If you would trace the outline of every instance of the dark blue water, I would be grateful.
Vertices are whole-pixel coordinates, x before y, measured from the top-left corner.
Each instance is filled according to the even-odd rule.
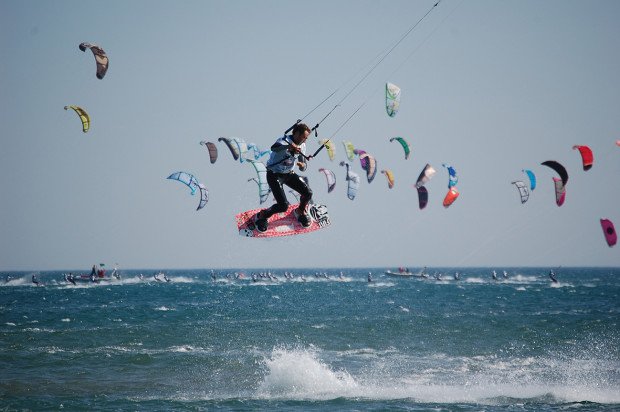
[[[271,271],[279,280],[251,282],[251,270],[216,270],[217,281],[212,281],[211,270],[166,270],[170,282],[155,282],[152,271],[124,270],[120,281],[71,285],[63,280],[62,272],[35,272],[42,286],[32,285],[30,273],[0,273],[0,410],[329,410],[422,410],[491,411],[620,410],[620,268],[562,268],[556,271],[560,283],[551,283],[544,268],[431,268],[429,279],[384,277],[382,269],[293,269],[294,280],[284,279],[284,270]],[[236,272],[244,272],[244,279],[226,279]],[[498,270],[499,281],[492,280],[492,270]],[[461,272],[461,280],[453,280],[454,271]],[[372,272],[373,283],[367,283],[368,272]]]

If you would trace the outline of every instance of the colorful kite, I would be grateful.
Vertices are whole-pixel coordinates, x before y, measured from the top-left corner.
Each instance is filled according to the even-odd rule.
[[[385,175],[387,179],[388,183],[388,186],[391,190],[394,186],[394,176],[392,171],[388,169],[384,170],[381,170],[381,173]]]
[[[75,112],[79,117],[82,123],[83,131],[85,133],[89,130],[90,124],[90,117],[87,112],[80,107],[78,106],[72,105],[68,105],[70,106],[64,106],[64,109],[67,110],[70,108],[74,110]]]
[[[319,172],[323,172],[326,178],[328,187],[328,193],[332,192],[334,190],[336,183],[336,179],[335,175],[331,170],[322,168],[318,168]]]
[[[388,82],[386,85],[386,109],[387,113],[390,117],[394,117],[397,113],[399,109],[401,96],[401,89],[397,86],[393,84]]]
[[[617,234],[614,227],[613,223],[608,219],[600,219],[601,226],[607,243],[609,247],[613,247],[617,242]]]
[[[205,141],[201,141],[200,144],[201,145],[205,146],[208,150],[209,151],[210,159],[211,164],[215,163],[217,159],[218,153],[216,145],[214,143]]]
[[[410,153],[410,147],[408,143],[404,138],[400,137],[394,137],[389,139],[390,142],[393,142],[394,140],[398,141],[401,145],[404,151],[406,161],[409,157]]]
[[[346,166],[347,173],[346,178],[348,182],[347,196],[350,200],[354,200],[356,196],[360,183],[360,179],[358,175],[350,170],[350,166],[347,162],[341,161],[340,164],[342,166]]]
[[[572,150],[579,150],[580,153],[582,158],[582,162],[583,170],[586,171],[590,169],[592,167],[594,159],[592,150],[587,146],[578,145],[574,145]]]
[[[102,80],[108,70],[109,60],[106,54],[103,49],[96,45],[84,42],[79,45],[79,49],[84,52],[85,52],[87,48],[91,50],[95,58],[96,64],[96,77]]]

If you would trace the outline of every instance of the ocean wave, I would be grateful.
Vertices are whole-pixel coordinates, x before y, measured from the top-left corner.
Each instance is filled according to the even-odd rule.
[[[353,372],[331,366],[328,353],[313,347],[288,349],[277,347],[263,361],[265,373],[255,393],[255,398],[281,400],[327,400],[341,398],[358,398],[375,400],[408,399],[423,403],[467,403],[493,405],[510,405],[532,402],[555,404],[590,402],[605,404],[620,404],[617,376],[614,371],[619,365],[618,361],[610,363],[606,360],[589,358],[579,360],[569,356],[561,358],[528,356],[522,358],[514,357],[501,359],[494,355],[484,355],[469,357],[454,357],[444,354],[436,354],[426,357],[416,357],[398,352],[381,354],[372,349],[348,351],[342,355],[346,357],[364,355],[369,362],[364,368]]]

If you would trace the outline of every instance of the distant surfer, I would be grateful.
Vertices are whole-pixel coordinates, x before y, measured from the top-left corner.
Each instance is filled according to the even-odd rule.
[[[367,279],[368,283],[372,283],[373,281],[371,274],[371,272],[369,272],[368,275]]]
[[[260,232],[265,232],[268,227],[268,218],[275,214],[285,212],[289,205],[282,185],[286,185],[300,194],[300,202],[295,214],[300,224],[304,227],[309,227],[311,223],[310,217],[305,210],[312,198],[312,191],[304,180],[292,170],[297,165],[301,171],[305,171],[307,166],[306,160],[313,158],[305,156],[306,147],[305,142],[311,132],[310,128],[304,123],[297,123],[292,129],[292,135],[286,135],[278,139],[271,147],[271,155],[266,165],[267,171],[267,182],[276,201],[274,205],[257,213],[255,217],[256,228]]]
[[[549,272],[549,276],[552,282],[554,283],[558,283],[558,281],[555,274],[553,270],[551,269]]]
[[[498,280],[497,274],[495,270],[493,270],[492,275],[492,279],[496,281]]]
[[[454,275],[454,280],[458,280],[456,281],[460,280],[460,276],[459,272],[455,272]]]
[[[67,274],[69,275],[65,274],[65,281],[66,281],[73,284],[73,285],[77,285],[76,284],[74,277],[72,273]]]
[[[37,287],[39,284],[39,282],[35,273],[34,275],[33,273],[32,278],[32,283],[36,285]]]

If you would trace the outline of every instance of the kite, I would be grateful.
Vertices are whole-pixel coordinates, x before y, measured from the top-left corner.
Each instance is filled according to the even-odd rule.
[[[251,160],[247,157],[247,153],[249,148],[247,144],[244,139],[240,138],[232,138],[220,137],[217,141],[222,141],[226,144],[230,151],[234,159],[234,160],[238,160],[242,163],[246,160]],[[255,155],[256,159],[261,156],[256,157]],[[256,149],[254,151],[256,154]],[[256,147],[255,145],[252,146]]]
[[[371,183],[376,175],[377,168],[376,167],[376,162],[375,158],[367,153],[364,153],[360,155],[360,161],[364,163],[366,163],[366,167],[364,169],[366,170],[368,183]]]
[[[434,168],[429,164],[426,164],[426,165],[420,174],[418,178],[416,183],[416,187],[419,188],[425,185],[432,177],[436,172]]]
[[[239,155],[239,160],[242,164],[245,160],[249,160],[246,156],[246,155],[248,151],[248,145],[243,138],[232,138],[231,140],[237,147]]]
[[[218,141],[223,141],[229,149],[235,161],[239,159],[239,152],[238,147],[232,140],[232,139],[224,137],[220,137],[219,139],[218,137]]]
[[[558,207],[562,206],[564,204],[566,193],[565,186],[560,178],[552,177],[555,186],[556,198],[556,203]]]
[[[261,157],[272,152],[271,151],[270,149],[264,150],[260,149],[256,144],[252,143],[248,143],[247,146],[247,152],[248,156],[250,154],[250,150],[252,150],[254,154],[253,155],[254,160],[258,160]],[[250,160],[252,159],[247,159]]]
[[[381,173],[385,175],[387,179],[389,188],[392,189],[394,185],[394,178],[393,173],[391,170],[387,169],[385,170],[381,170]]]
[[[350,170],[350,166],[347,162],[341,161],[340,164],[342,166],[346,166],[347,172],[346,179],[348,182],[348,186],[347,195],[350,200],[354,200],[360,183],[360,179],[358,175]]]
[[[191,195],[194,195],[199,187],[198,182],[194,175],[186,172],[177,172],[170,175],[167,179],[175,180],[185,184],[189,187],[191,191]]]
[[[530,183],[530,190],[532,190],[533,191],[536,187],[536,178],[534,174],[531,170],[525,169],[521,171],[525,173],[526,173],[529,179]]]
[[[200,200],[198,208],[196,209],[197,211],[203,208],[206,204],[208,202],[209,196],[208,190],[206,188],[202,183],[198,183],[198,186],[200,190],[201,199]]]
[[[216,145],[214,143],[205,141],[200,141],[200,145],[206,146],[209,152],[211,164],[215,163],[217,159],[218,153]]]
[[[320,145],[324,145],[327,150],[330,161],[333,161],[335,157],[335,148],[334,146],[329,139],[320,139],[319,142]]]
[[[579,150],[580,153],[582,158],[582,162],[583,170],[586,171],[590,169],[592,167],[594,159],[592,150],[587,146],[578,145],[574,145],[572,150]]]
[[[354,148],[353,153],[359,156],[360,160],[360,164],[362,168],[362,169],[366,170],[367,168],[367,164],[368,160],[364,157],[361,156],[367,153],[366,152],[366,151],[359,149],[355,149]]]
[[[336,180],[335,175],[331,170],[323,168],[318,168],[319,172],[323,172],[325,174],[327,182],[328,188],[328,193],[332,192],[335,187],[336,183]]]
[[[264,203],[267,199],[269,195],[270,191],[269,186],[267,182],[267,173],[265,164],[259,161],[252,160],[248,160],[253,166],[257,174],[257,178],[255,179],[253,178],[249,180],[255,180],[258,186],[260,204]]]
[[[97,68],[96,73],[96,77],[99,79],[103,79],[108,69],[109,60],[106,54],[103,49],[96,45],[84,42],[79,45],[79,49],[84,52],[85,52],[88,47],[92,52],[95,58]]]
[[[617,242],[617,234],[614,227],[613,223],[610,220],[606,219],[600,219],[600,221],[605,238],[608,245],[610,247],[614,246]]]
[[[70,108],[74,110],[79,117],[82,123],[83,131],[85,133],[89,130],[90,124],[90,118],[87,112],[78,106],[72,105],[68,105],[70,106],[64,106],[64,109],[67,110]]]
[[[401,145],[404,151],[405,155],[405,159],[408,159],[410,154],[410,147],[408,143],[404,138],[400,137],[394,137],[389,139],[390,142],[393,142],[394,140],[398,141]]]
[[[459,194],[459,193],[455,187],[451,187],[453,188],[450,188],[443,201],[443,205],[446,209],[447,208],[458,198]]]
[[[354,149],[355,151],[353,144],[349,141],[344,141],[341,143],[343,143],[345,150],[345,152],[349,161],[353,161],[354,157]]]
[[[417,189],[419,200],[419,206],[420,210],[424,209],[427,205],[428,201],[428,193],[427,189],[423,186],[419,186],[421,187],[416,187]]]
[[[393,84],[388,82],[386,85],[386,109],[387,113],[390,117],[394,117],[397,113],[399,109],[401,95],[401,91],[399,87]]]
[[[512,181],[514,182],[510,182],[515,185],[517,188],[519,192],[521,199],[521,203],[524,204],[529,198],[529,191],[527,187],[523,181]]]
[[[458,182],[458,177],[454,168],[447,164],[442,164],[443,167],[447,168],[449,175],[448,189],[449,188],[455,187]]]
[[[563,185],[565,186],[568,180],[568,174],[566,170],[563,165],[562,165],[556,161],[550,160],[551,161],[546,161],[541,163],[541,165],[544,165],[551,168],[552,169],[557,172],[561,179]]]

